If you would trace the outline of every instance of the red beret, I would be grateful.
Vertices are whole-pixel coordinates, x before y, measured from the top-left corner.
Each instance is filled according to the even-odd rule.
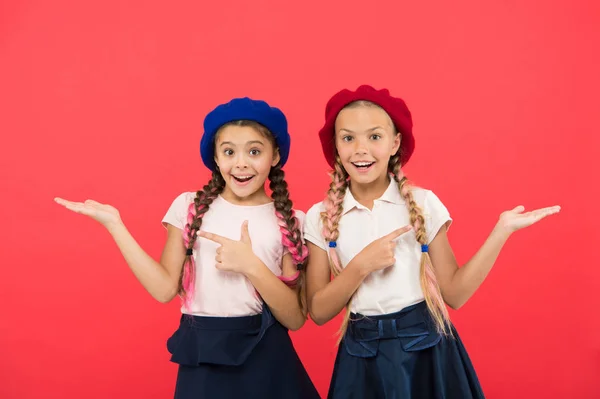
[[[410,111],[403,100],[399,98],[392,97],[387,89],[377,90],[370,86],[366,85],[362,85],[355,92],[345,89],[335,94],[327,103],[325,113],[325,125],[320,129],[319,135],[326,160],[333,169],[335,161],[335,121],[340,111],[347,105],[353,102],[361,100],[369,101],[378,105],[385,110],[392,120],[396,128],[402,137],[401,145],[399,151],[401,154],[400,165],[405,165],[408,161],[414,150],[415,144],[414,137],[412,133],[412,120]]]

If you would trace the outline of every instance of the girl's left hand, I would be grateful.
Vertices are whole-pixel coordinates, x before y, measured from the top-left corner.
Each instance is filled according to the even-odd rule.
[[[203,231],[198,232],[199,236],[220,244],[216,252],[216,268],[220,270],[236,272],[243,274],[248,271],[253,261],[256,257],[252,250],[251,241],[248,230],[248,221],[243,222],[241,232],[241,237],[239,241],[234,240],[211,233]]]
[[[555,206],[543,208],[523,213],[525,209],[524,206],[519,206],[509,211],[505,211],[500,215],[499,226],[509,234],[521,229],[532,225],[546,217],[557,213],[561,210],[560,206]]]

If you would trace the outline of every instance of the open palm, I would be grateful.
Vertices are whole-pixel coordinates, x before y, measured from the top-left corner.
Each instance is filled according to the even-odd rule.
[[[525,208],[522,206],[518,206],[510,211],[503,212],[500,216],[500,222],[504,228],[510,232],[513,232],[532,225],[546,217],[557,213],[561,210],[560,206],[555,206],[543,208],[527,212],[524,212]]]
[[[101,203],[91,200],[87,200],[84,202],[74,202],[59,198],[55,198],[55,202],[74,212],[88,216],[93,219],[106,226],[121,222],[119,211],[111,205]]]

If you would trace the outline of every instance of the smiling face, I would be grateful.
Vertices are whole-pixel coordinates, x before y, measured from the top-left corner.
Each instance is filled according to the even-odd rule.
[[[387,184],[388,174],[388,164],[390,159],[399,149],[401,138],[397,133],[390,117],[382,108],[371,103],[359,102],[346,107],[338,114],[335,124],[335,142],[338,155],[342,164],[353,184],[368,186],[381,183]]]
[[[223,198],[233,203],[248,205],[264,203],[268,198],[264,189],[265,182],[269,175],[270,169],[279,162],[279,154],[274,145],[274,141],[267,130],[258,124],[244,122],[225,125],[218,133],[215,142],[215,161],[226,184],[222,194]]]

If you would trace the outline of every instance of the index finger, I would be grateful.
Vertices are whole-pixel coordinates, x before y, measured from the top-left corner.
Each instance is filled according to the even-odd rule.
[[[223,245],[227,242],[230,241],[229,239],[213,233],[203,231],[199,231],[198,234],[199,236],[217,243]]]
[[[59,197],[57,197],[53,200],[57,203],[61,205],[66,206],[85,205],[81,202],[77,202],[69,201]]]
[[[408,225],[393,231],[384,237],[384,238],[389,240],[393,240],[406,233],[412,230],[412,225]]]

